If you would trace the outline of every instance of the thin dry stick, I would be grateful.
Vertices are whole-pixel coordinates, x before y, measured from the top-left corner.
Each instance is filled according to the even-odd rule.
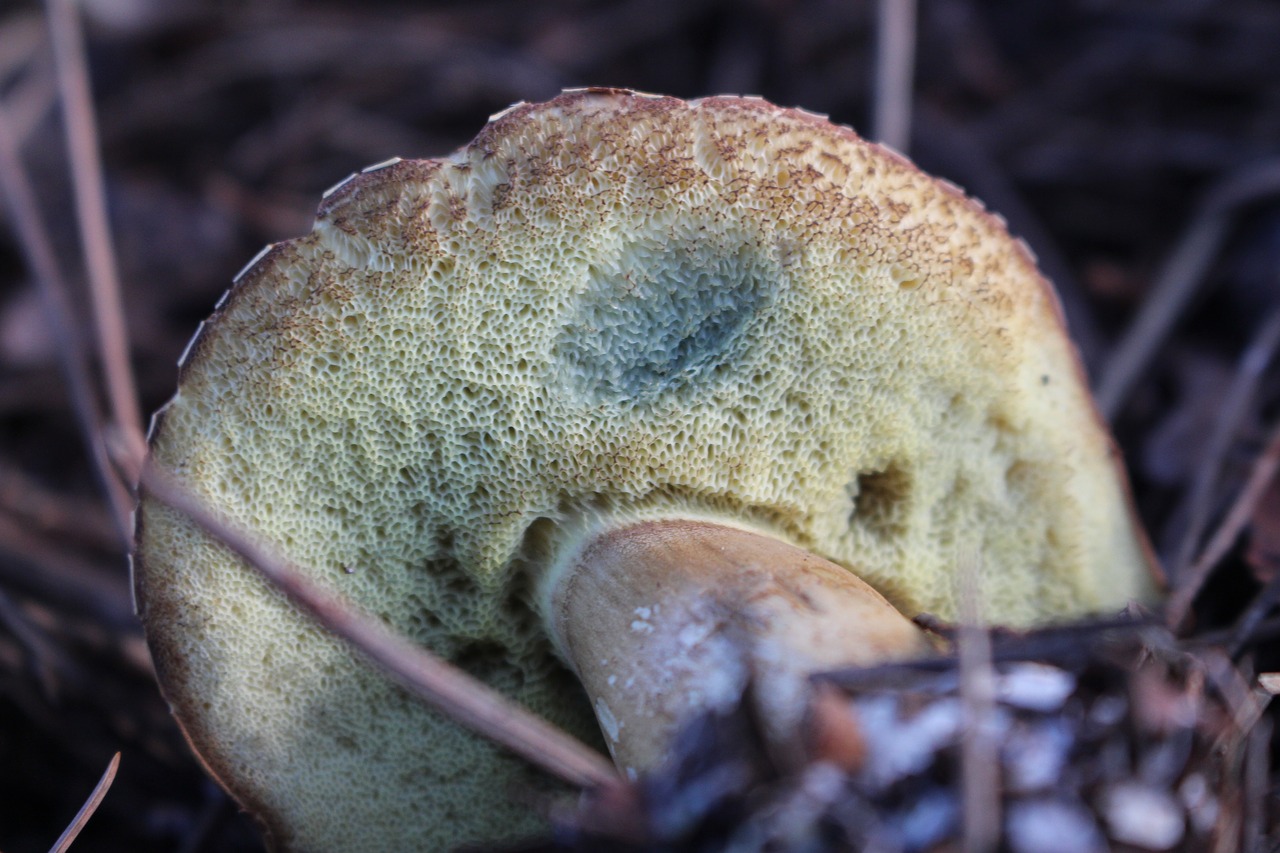
[[[5,98],[12,127],[11,132],[21,147],[54,105],[57,97],[56,84],[49,60],[44,22],[39,14],[33,13],[8,15],[0,26],[0,79],[11,81]]]
[[[56,606],[62,615],[85,615],[113,630],[126,630],[136,627],[128,590],[118,576],[113,577],[52,538],[34,531],[31,526],[0,513],[0,587]]]
[[[612,786],[621,781],[611,766],[600,754],[495,691],[365,615],[232,526],[217,518],[195,497],[150,463],[142,466],[141,483],[148,495],[181,512],[257,570],[301,609],[327,629],[353,645],[401,685],[461,725],[504,746],[545,771],[573,785],[588,788]]]
[[[1255,461],[1244,487],[1200,556],[1190,568],[1169,599],[1166,610],[1166,625],[1175,630],[1182,626],[1192,603],[1213,570],[1230,549],[1240,533],[1248,523],[1257,504],[1280,468],[1280,420],[1273,428],[1265,449]]]
[[[54,703],[58,695],[57,671],[66,667],[65,660],[54,642],[42,628],[33,623],[20,606],[7,595],[4,589],[0,587],[0,624],[17,642],[26,658],[27,668],[31,671],[45,698]]]
[[[1280,346],[1280,309],[1276,309],[1263,321],[1258,332],[1243,353],[1233,381],[1220,408],[1222,413],[1217,419],[1203,459],[1196,472],[1188,499],[1189,508],[1185,528],[1174,559],[1169,567],[1169,576],[1176,585],[1190,563],[1210,518],[1224,460],[1253,400],[1258,385]]]
[[[1193,636],[1185,638],[1182,643],[1183,647],[1189,650],[1195,650],[1214,647],[1219,648],[1228,647],[1239,629],[1233,628],[1227,628],[1208,631],[1198,632]],[[1250,642],[1260,643],[1280,638],[1280,617],[1271,617],[1260,622],[1251,630]]]
[[[1169,258],[1149,296],[1107,364],[1098,385],[1097,398],[1099,408],[1106,420],[1113,420],[1137,382],[1191,300],[1228,232],[1230,221],[1240,207],[1280,192],[1280,158],[1247,167],[1226,177],[1210,192],[1192,223],[1178,241],[1178,247]]]
[[[110,516],[97,498],[74,496],[49,489],[0,457],[0,523],[6,517],[27,527],[29,531],[43,534],[56,540],[59,544],[80,543],[107,551],[116,551],[120,545]]]
[[[1280,603],[1280,574],[1277,574],[1266,584],[1261,592],[1256,595],[1233,629],[1227,651],[1232,658],[1237,658],[1255,640],[1258,630],[1266,616]]]
[[[100,413],[97,407],[91,376],[67,296],[67,288],[49,236],[41,219],[36,197],[22,165],[4,109],[0,106],[0,191],[6,198],[14,225],[30,269],[38,283],[45,317],[56,342],[61,367],[81,433],[94,464],[100,485],[108,499],[122,544],[130,540],[132,499],[116,474],[106,448]]]
[[[105,797],[116,775],[119,765],[121,755],[118,751],[112,758],[102,776],[87,800],[50,850],[50,853],[65,853],[69,848],[97,809]]]
[[[876,65],[873,127],[876,140],[902,153],[907,153],[910,143],[916,19],[917,15],[916,0],[879,0],[878,7]]]
[[[1264,851],[1264,837],[1268,813],[1266,808],[1271,736],[1273,728],[1270,718],[1262,717],[1247,735],[1244,758],[1244,784],[1241,850],[1246,851]]]
[[[1252,600],[1233,628],[1230,641],[1227,645],[1227,652],[1233,659],[1238,658],[1247,647],[1256,641],[1258,631],[1266,617],[1272,612],[1280,601],[1280,573],[1278,573],[1265,584],[1263,588]]]
[[[137,392],[130,364],[128,339],[120,293],[120,282],[107,213],[99,143],[80,22],[71,0],[47,0],[47,11],[61,97],[63,117],[74,187],[80,234],[91,294],[99,349],[113,422],[139,450],[145,443]]]
[[[957,575],[960,621],[956,631],[956,641],[961,697],[965,718],[961,747],[961,762],[963,810],[963,850],[967,853],[990,853],[1000,845],[1001,823],[998,747],[987,727],[994,709],[995,682],[990,635],[984,625],[981,610],[981,557],[976,550],[961,555],[957,562]]]

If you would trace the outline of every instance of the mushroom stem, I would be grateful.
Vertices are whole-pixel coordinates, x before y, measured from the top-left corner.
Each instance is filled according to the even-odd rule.
[[[750,681],[759,716],[771,739],[789,740],[802,720],[808,701],[808,677],[812,672],[841,665],[871,664],[927,653],[931,648],[923,633],[885,599],[847,569],[770,536],[708,521],[670,519],[643,521],[590,533],[548,576],[547,616],[556,645],[584,684],[616,764],[628,774],[657,765],[679,726],[699,713],[725,708],[737,701]]]

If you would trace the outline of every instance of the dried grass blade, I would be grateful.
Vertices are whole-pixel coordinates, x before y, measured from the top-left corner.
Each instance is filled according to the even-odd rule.
[[[108,218],[96,120],[93,107],[82,30],[75,7],[69,0],[46,0],[48,19],[57,73],[81,239],[107,393],[114,423],[122,430],[128,441],[140,450],[145,442],[136,386],[130,363],[128,338],[122,303],[118,268]]]
[[[879,0],[878,6],[876,63],[873,128],[876,140],[903,154],[907,153],[910,145],[917,15],[916,0]]]
[[[1207,195],[1196,216],[1178,241],[1176,250],[1170,255],[1150,293],[1106,365],[1098,384],[1096,396],[1099,409],[1106,420],[1113,421],[1153,358],[1170,334],[1200,286],[1209,267],[1227,237],[1234,217],[1240,208],[1280,192],[1280,159],[1272,159],[1241,169],[1226,176]]]
[[[65,853],[76,839],[105,797],[116,775],[122,755],[118,752],[113,756],[99,781],[88,798],[69,825],[51,848],[49,853]]]
[[[1221,559],[1225,557],[1240,533],[1248,523],[1254,509],[1280,468],[1280,420],[1273,427],[1265,449],[1254,462],[1244,487],[1204,549],[1170,596],[1166,609],[1166,625],[1175,631],[1183,625],[1194,599]],[[1267,613],[1259,612],[1257,619],[1261,619]],[[1237,637],[1242,636],[1243,630],[1237,632]]]
[[[1187,501],[1189,507],[1185,529],[1174,558],[1169,567],[1169,576],[1176,585],[1185,573],[1211,517],[1225,460],[1255,398],[1257,389],[1280,347],[1280,308],[1268,315],[1260,325],[1259,330],[1241,355],[1234,379],[1220,407],[1221,415],[1217,418],[1201,463],[1198,467]]]
[[[67,288],[49,236],[41,219],[36,196],[21,162],[5,111],[0,106],[0,192],[7,201],[19,240],[32,274],[38,283],[44,314],[57,345],[57,351],[75,415],[101,486],[107,496],[121,543],[127,543],[131,537],[133,500],[117,475],[106,448],[104,431],[86,358],[69,303]]]

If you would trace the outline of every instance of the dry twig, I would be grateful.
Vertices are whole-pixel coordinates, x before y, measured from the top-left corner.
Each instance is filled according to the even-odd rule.
[[[104,551],[115,552],[119,546],[119,540],[111,519],[98,501],[51,490],[5,460],[0,459],[0,516],[8,516],[28,529],[44,533],[62,545],[73,542]]]
[[[103,427],[85,354],[76,331],[65,282],[50,239],[41,220],[35,193],[29,182],[10,132],[6,114],[0,106],[0,189],[6,197],[18,236],[33,274],[39,284],[44,314],[56,341],[60,363],[83,438],[96,469],[100,485],[109,501],[122,545],[130,540],[132,499],[113,469],[105,444]]]
[[[910,149],[913,77],[915,65],[916,19],[917,15],[916,0],[878,0],[876,69],[874,102],[873,135],[876,140],[904,154]]]
[[[1266,447],[1254,462],[1244,487],[1201,554],[1175,588],[1166,606],[1166,625],[1175,630],[1183,626],[1194,599],[1215,568],[1230,549],[1237,537],[1247,524],[1258,502],[1280,468],[1280,421],[1273,428]],[[1260,621],[1269,607],[1262,609],[1256,601],[1251,610],[1257,616],[1250,621]],[[1245,623],[1242,621],[1237,637],[1245,633]]]
[[[38,535],[16,520],[0,514],[0,585],[54,605],[65,616],[86,615],[102,626],[114,631],[137,630],[128,591],[122,580],[123,571],[112,578],[100,567],[54,543],[51,538]],[[120,557],[120,569],[125,561]]]
[[[119,275],[106,207],[104,182],[82,33],[75,7],[69,0],[47,0],[48,17],[61,95],[61,102],[85,264],[88,277],[106,388],[114,423],[139,452],[145,443],[137,391],[129,359],[129,345],[120,292]]]
[[[1267,815],[1266,811],[1267,785],[1270,764],[1269,757],[1273,728],[1272,720],[1262,717],[1246,736],[1244,760],[1244,793],[1242,829],[1242,850],[1261,852],[1264,848]]]
[[[1212,512],[1225,458],[1254,399],[1257,388],[1280,346],[1280,309],[1276,309],[1263,321],[1258,332],[1243,353],[1233,382],[1227,393],[1187,498],[1189,508],[1185,530],[1175,557],[1168,567],[1169,575],[1175,584],[1179,583],[1192,559]]]
[[[54,644],[39,627],[33,624],[18,605],[0,587],[0,623],[16,640],[26,656],[28,666],[46,699],[52,700],[57,695],[57,681],[55,673],[62,663]]]
[[[1236,213],[1243,207],[1280,192],[1280,163],[1279,159],[1266,161],[1229,174],[1210,191],[1194,220],[1181,237],[1137,316],[1107,364],[1098,385],[1097,398],[1099,408],[1106,420],[1113,420],[1195,294],[1209,266],[1227,236]]]
[[[104,799],[116,775],[121,757],[118,751],[112,758],[102,776],[87,800],[51,849],[49,853],[65,853],[70,847]]]

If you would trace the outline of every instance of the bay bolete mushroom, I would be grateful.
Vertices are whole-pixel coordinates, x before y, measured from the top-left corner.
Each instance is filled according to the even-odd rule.
[[[813,115],[737,97],[688,102],[615,90],[584,90],[502,112],[465,148],[442,160],[398,161],[364,171],[328,193],[310,235],[274,246],[245,271],[183,357],[179,390],[152,427],[153,457],[224,516],[257,534],[367,611],[566,729],[607,745],[625,770],[654,764],[681,718],[735,698],[748,678],[760,679],[768,720],[786,727],[803,708],[803,674],[813,668],[918,653],[924,643],[902,614],[954,615],[956,554],[968,548],[982,556],[986,613],[1013,627],[1117,607],[1151,594],[1147,556],[1110,440],[1095,414],[1051,289],[995,216],[895,155]],[[294,610],[237,559],[177,513],[143,498],[136,555],[137,598],[165,694],[206,767],[262,822],[279,850],[431,850],[529,832],[538,824],[511,791],[533,775],[521,762],[416,703]]]

